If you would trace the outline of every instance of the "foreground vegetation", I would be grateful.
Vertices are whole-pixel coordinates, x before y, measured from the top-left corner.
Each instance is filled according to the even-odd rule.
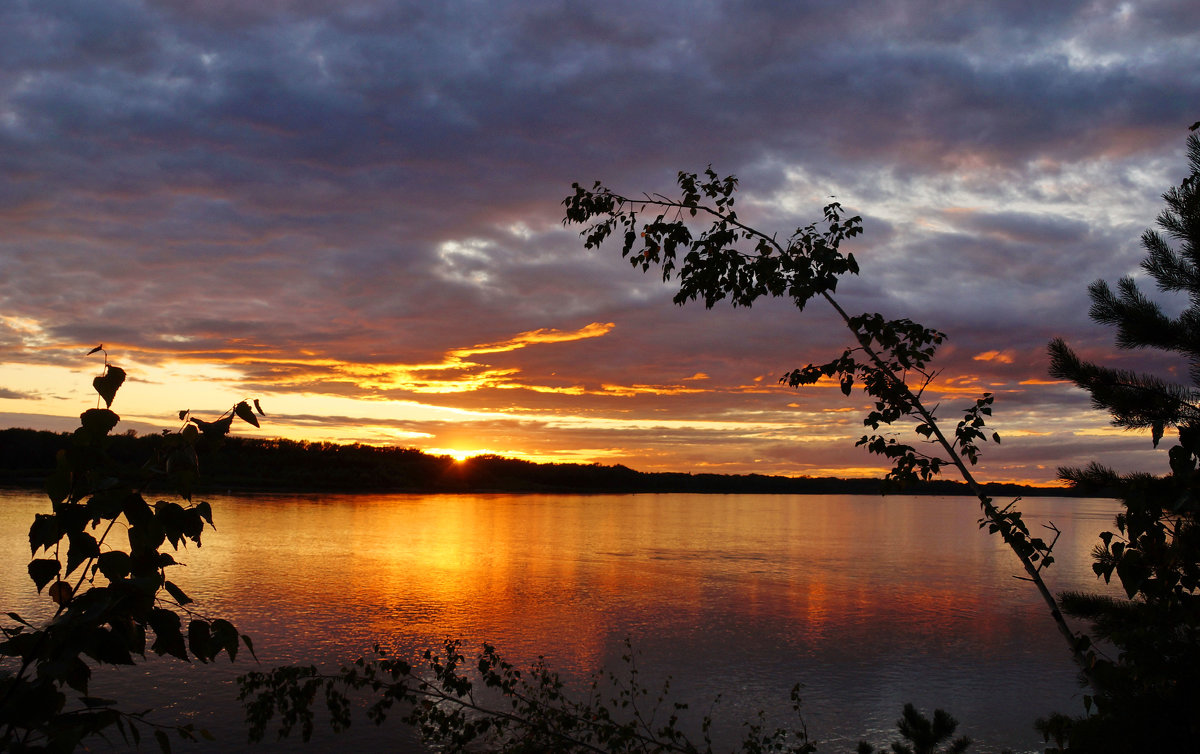
[[[0,656],[17,669],[0,672],[0,752],[69,752],[97,736],[119,736],[128,745],[138,746],[144,733],[154,737],[164,752],[169,750],[168,729],[191,741],[203,734],[191,725],[165,726],[148,719],[144,711],[127,711],[118,701],[89,694],[93,667],[131,665],[151,654],[208,663],[224,652],[232,660],[243,646],[253,654],[253,643],[228,620],[206,615],[172,579],[172,570],[184,565],[175,558],[181,547],[200,546],[205,529],[213,526],[212,506],[191,497],[199,471],[199,453],[219,446],[235,417],[258,426],[256,412],[243,400],[212,422],[180,412],[180,430],[163,436],[152,453],[135,465],[110,454],[111,434],[121,418],[110,409],[127,373],[109,362],[105,351],[103,371],[93,380],[98,405],[81,413],[79,427],[53,456],[54,466],[45,483],[50,512],[36,514],[28,533],[31,558],[27,572],[36,590],[56,606],[50,619],[36,623],[14,612],[6,612],[10,624],[1,626]],[[88,355],[103,351],[98,345]]]
[[[337,673],[323,673],[311,666],[278,668],[268,673],[251,673],[240,679],[252,741],[262,740],[271,726],[281,738],[296,732],[307,742],[314,729],[314,700],[322,699],[334,731],[351,726],[351,710],[364,694],[370,702],[365,717],[380,724],[398,707],[401,720],[447,752],[600,754],[714,754],[712,712],[701,715],[697,727],[685,724],[689,705],[671,697],[669,679],[658,692],[640,682],[636,653],[627,641],[622,670],[594,674],[587,692],[576,698],[566,693],[560,677],[540,660],[524,671],[515,667],[487,644],[469,662],[456,641],[447,641],[441,651],[428,650],[415,664],[376,650],[375,656],[361,659]],[[897,721],[898,738],[889,746],[892,754],[962,754],[973,742],[966,736],[954,736],[959,722],[939,708],[930,719],[908,703]],[[794,721],[790,727],[768,727],[764,712],[742,724],[736,751],[746,754],[813,754],[819,747],[808,735],[798,683],[789,694]],[[857,754],[874,754],[876,746],[861,740],[855,750]]]

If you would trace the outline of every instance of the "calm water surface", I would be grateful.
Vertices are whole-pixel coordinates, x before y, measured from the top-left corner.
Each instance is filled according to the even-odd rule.
[[[947,708],[977,742],[972,751],[1041,750],[1031,721],[1046,712],[1082,710],[1074,667],[1046,612],[1001,541],[977,531],[978,506],[970,498],[719,495],[494,495],[267,495],[211,498],[217,530],[205,533],[203,546],[176,557],[188,565],[171,576],[209,615],[226,617],[253,636],[263,668],[294,662],[336,665],[366,653],[376,643],[409,654],[457,637],[468,649],[488,640],[521,666],[540,655],[572,682],[619,661],[627,637],[641,654],[639,668],[648,679],[672,678],[672,695],[703,710],[720,694],[716,714],[736,741],[740,722],[762,707],[786,725],[790,687],[802,682],[805,719],[822,752],[849,751],[859,738],[888,742],[903,703]],[[191,720],[217,734],[222,752],[240,750],[245,739],[233,678],[258,666],[240,657],[237,663],[198,667],[158,657],[139,667],[100,671],[94,691],[158,709],[163,720]],[[1063,531],[1048,578],[1052,589],[1099,589],[1088,558],[1098,532],[1109,527],[1117,504],[1107,500],[1028,499],[1019,503],[1033,527],[1051,520]],[[0,607],[29,617],[48,610],[48,599],[35,597],[26,573],[28,525],[49,504],[41,494],[0,491]],[[320,735],[311,752],[338,746],[383,751],[420,751],[400,725],[376,729],[360,719],[347,736]],[[297,740],[247,750],[305,750]]]

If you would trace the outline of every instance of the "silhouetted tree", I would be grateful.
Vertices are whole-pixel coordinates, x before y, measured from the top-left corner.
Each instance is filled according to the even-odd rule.
[[[1072,592],[1061,597],[1065,612],[1090,621],[1094,637],[1104,642],[1088,651],[1093,694],[1085,700],[1092,713],[1065,726],[1068,751],[1104,752],[1149,751],[1195,751],[1200,745],[1200,549],[1200,497],[1197,493],[1197,465],[1200,458],[1200,138],[1193,134],[1188,140],[1190,176],[1163,195],[1167,207],[1156,220],[1160,231],[1146,230],[1141,239],[1147,254],[1141,266],[1162,293],[1186,295],[1187,305],[1178,316],[1170,316],[1129,277],[1119,280],[1115,292],[1102,280],[1090,285],[1092,320],[1117,328],[1116,345],[1123,349],[1151,348],[1182,357],[1188,365],[1187,382],[1171,382],[1156,375],[1106,367],[1080,359],[1060,338],[1050,342],[1051,373],[1088,390],[1096,407],[1109,412],[1116,427],[1149,430],[1155,448],[1170,428],[1175,430],[1179,442],[1168,450],[1170,474],[1159,478],[1146,473],[1120,474],[1095,462],[1083,468],[1061,468],[1060,476],[1079,489],[1118,497],[1124,508],[1115,520],[1115,532],[1103,532],[1094,553],[1094,571],[1108,582],[1115,572],[1127,598]],[[1064,721],[1057,719],[1057,737],[1064,737]]]
[[[223,652],[233,659],[243,643],[253,652],[250,640],[225,619],[205,617],[169,575],[169,570],[179,565],[172,554],[190,541],[198,548],[205,527],[213,524],[210,503],[191,500],[198,469],[197,448],[219,444],[235,417],[259,426],[254,412],[244,400],[211,423],[180,411],[181,430],[163,435],[154,454],[133,466],[109,453],[115,441],[135,438],[110,434],[121,418],[110,409],[127,373],[108,362],[106,351],[104,370],[92,383],[105,405],[82,412],[81,425],[55,455],[56,467],[47,480],[48,512],[36,514],[28,533],[32,557],[27,570],[36,590],[56,606],[51,618],[43,622],[28,620],[15,612],[7,612],[8,623],[0,626],[0,656],[14,672],[0,672],[0,752],[70,752],[91,737],[117,730],[126,745],[138,746],[144,729],[152,732],[163,752],[170,752],[169,729],[188,740],[207,734],[190,723],[176,726],[156,724],[145,713],[122,710],[117,701],[88,694],[94,667],[131,664],[150,653],[209,663]],[[142,494],[176,492],[184,504],[159,498],[152,506]]]
[[[975,479],[969,467],[976,464],[985,441],[1000,442],[999,434],[984,430],[992,411],[993,394],[985,393],[960,411],[958,423],[937,414],[939,405],[927,405],[924,391],[937,374],[930,362],[947,335],[907,319],[888,319],[877,313],[849,314],[834,296],[841,277],[860,272],[854,255],[842,252],[841,243],[862,233],[861,217],[848,216],[837,202],[825,206],[822,220],[800,228],[786,238],[751,227],[740,219],[735,208],[736,176],[720,177],[709,167],[704,174],[678,173],[679,198],[644,194],[639,199],[614,192],[597,181],[589,189],[574,183],[574,193],[564,200],[566,224],[582,224],[585,248],[596,248],[612,237],[621,245],[622,255],[645,272],[658,267],[665,281],[676,280],[679,287],[673,301],[680,305],[699,299],[709,308],[726,299],[735,306],[750,306],[761,298],[788,298],[800,311],[815,300],[829,305],[853,337],[854,344],[825,364],[811,364],[784,374],[780,381],[794,387],[832,378],[847,396],[860,385],[873,404],[863,421],[873,434],[862,436],[856,444],[887,459],[893,465],[886,478],[900,484],[931,479],[947,466],[953,466],[979,500],[983,516],[980,526],[1002,535],[1046,605],[1052,620],[1084,673],[1090,673],[1076,635],[1068,626],[1040,571],[1053,562],[1052,545],[1033,535],[1014,506],[999,507]],[[900,441],[888,431],[894,424],[910,420],[919,439],[916,445]]]

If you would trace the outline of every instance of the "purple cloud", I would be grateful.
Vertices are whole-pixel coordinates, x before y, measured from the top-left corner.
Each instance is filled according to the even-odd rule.
[[[855,2],[840,5],[749,3],[614,5],[318,3],[279,0],[267,3],[16,3],[0,8],[0,269],[0,341],[8,364],[75,365],[79,345],[105,341],[145,365],[181,360],[226,364],[242,385],[363,399],[363,417],[382,398],[413,400],[409,390],[375,388],[345,377],[346,366],[432,364],[449,352],[542,329],[575,330],[594,322],[615,323],[605,337],[488,355],[479,370],[517,370],[510,386],[416,397],[428,405],[519,413],[518,436],[548,417],[580,414],[608,420],[723,416],[734,422],[820,400],[783,391],[750,392],[788,369],[835,355],[847,342],[832,318],[772,302],[744,311],[672,306],[669,289],[628,267],[611,248],[591,253],[558,221],[571,182],[601,179],[619,191],[670,191],[676,170],[714,169],[743,176],[743,218],[783,236],[814,218],[831,195],[865,217],[866,234],[854,242],[864,273],[839,289],[851,308],[913,318],[948,331],[945,372],[995,390],[1032,425],[1053,421],[1061,389],[1020,383],[1044,378],[1043,343],[1056,334],[1103,355],[1112,341],[1087,319],[1086,285],[1136,270],[1139,232],[1154,221],[1161,192],[1182,177],[1182,143],[1200,97],[1199,56],[1190,4]],[[779,456],[775,469],[802,471],[807,464],[769,438],[732,439],[710,429],[665,441],[650,457],[686,468],[705,456],[740,469]],[[603,444],[549,424],[544,448],[649,447],[643,429],[607,429]],[[632,386],[671,386],[700,371],[709,375],[702,392],[652,395]],[[1081,444],[1030,442],[1041,453],[1093,452]]]

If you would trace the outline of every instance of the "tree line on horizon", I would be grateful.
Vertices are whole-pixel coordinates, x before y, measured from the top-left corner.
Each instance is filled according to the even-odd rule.
[[[966,485],[946,478],[919,481],[899,487],[877,478],[853,478],[673,472],[641,472],[620,464],[539,463],[496,455],[480,455],[461,461],[450,456],[430,454],[415,448],[229,436],[205,453],[199,483],[205,492],[306,491],[341,492],[489,492],[789,494],[880,494],[886,492],[927,495],[972,495]],[[0,429],[0,483],[11,485],[40,485],[54,468],[56,453],[70,444],[71,434],[20,428]],[[130,432],[111,436],[110,454],[118,461],[133,466],[152,456],[165,441],[162,435],[139,435]],[[1078,494],[1067,488],[1046,488],[991,482],[986,489],[996,495],[1066,496]]]

